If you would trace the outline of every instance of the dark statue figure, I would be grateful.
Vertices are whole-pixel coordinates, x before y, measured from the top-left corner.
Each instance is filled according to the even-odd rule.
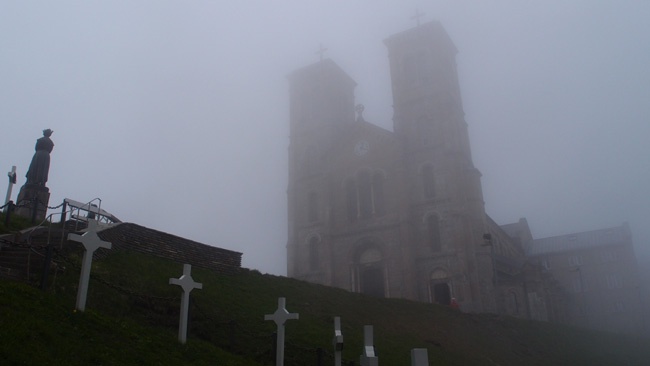
[[[44,186],[48,179],[48,175],[50,163],[50,154],[53,150],[54,144],[50,138],[53,132],[51,129],[43,130],[43,136],[37,140],[35,147],[35,153],[33,157],[26,176],[26,184]]]

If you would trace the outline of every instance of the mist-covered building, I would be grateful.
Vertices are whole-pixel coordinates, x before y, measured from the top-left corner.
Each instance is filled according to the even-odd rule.
[[[589,328],[619,332],[640,334],[646,332],[640,279],[629,226],[625,224],[620,226],[532,240],[525,243],[526,252],[531,262],[539,264],[544,272],[549,274],[566,290],[566,322]]]
[[[480,171],[473,164],[467,126],[464,116],[455,58],[457,49],[439,22],[429,22],[388,37],[384,42],[388,50],[393,99],[393,130],[387,130],[363,119],[363,106],[355,104],[354,90],[357,83],[332,60],[324,59],[289,74],[290,96],[290,126],[288,204],[288,276],[380,297],[392,297],[447,304],[455,297],[464,311],[501,313],[531,319],[566,322],[573,315],[566,307],[570,292],[534,259],[530,261],[531,247],[537,247],[525,220],[515,224],[500,226],[485,213]]]

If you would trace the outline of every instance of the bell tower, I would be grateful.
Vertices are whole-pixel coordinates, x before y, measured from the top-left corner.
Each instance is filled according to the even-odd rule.
[[[290,91],[290,127],[288,197],[288,244],[287,272],[289,276],[307,280],[313,282],[327,284],[326,250],[327,238],[326,232],[329,226],[328,201],[331,195],[328,184],[328,174],[331,170],[330,156],[337,142],[354,121],[354,90],[356,83],[335,63],[329,59],[321,59],[320,61],[295,71],[288,76]]]
[[[465,309],[476,311],[491,311],[494,305],[492,283],[492,264],[488,249],[483,247],[482,235],[487,232],[486,219],[479,172],[472,163],[467,125],[465,121],[455,60],[457,49],[440,23],[434,20],[394,35],[383,41],[388,49],[392,86],[394,114],[393,118],[395,135],[401,142],[407,178],[413,188],[409,192],[410,215],[414,222],[409,242],[412,258],[417,258],[416,271],[420,299],[443,303],[447,303],[451,297],[457,298]]]

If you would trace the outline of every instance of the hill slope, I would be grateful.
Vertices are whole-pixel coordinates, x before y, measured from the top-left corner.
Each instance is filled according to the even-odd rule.
[[[428,347],[431,365],[645,365],[650,356],[646,340],[492,315],[462,314],[441,306],[394,299],[377,299],[336,289],[246,270],[235,276],[224,276],[193,267],[193,280],[203,283],[203,289],[192,291],[191,322],[187,345],[183,346],[176,341],[181,288],[167,284],[170,277],[179,278],[183,265],[136,253],[109,251],[105,257],[94,262],[86,313],[73,313],[79,270],[79,252],[74,252],[58,257],[58,265],[48,292],[44,293],[26,286],[0,281],[0,357],[12,364],[98,364],[107,365],[130,364],[172,364],[273,365],[272,344],[273,322],[263,321],[263,316],[275,311],[278,297],[286,297],[288,311],[300,313],[300,320],[286,323],[286,365],[316,365],[316,348],[324,348],[324,365],[332,364],[333,316],[340,316],[345,340],[344,359],[357,361],[361,352],[363,324],[374,325],[375,344],[381,365],[410,365],[409,352],[411,348]]]

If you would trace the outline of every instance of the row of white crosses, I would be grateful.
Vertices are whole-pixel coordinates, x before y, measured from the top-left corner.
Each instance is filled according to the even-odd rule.
[[[83,255],[81,272],[77,294],[76,306],[76,310],[81,312],[85,311],[89,280],[92,263],[93,255],[96,250],[100,248],[111,249],[112,243],[101,240],[97,234],[98,225],[96,220],[88,220],[88,230],[84,234],[80,235],[72,233],[68,235],[68,240],[79,242],[83,244],[85,250]],[[186,343],[190,293],[194,288],[202,289],[202,284],[194,281],[191,275],[191,265],[184,263],[183,274],[179,279],[173,278],[169,278],[169,284],[177,285],[181,287],[183,291],[181,305],[178,340],[182,343]]]
[[[286,300],[283,296],[278,299],[278,307],[274,313],[265,315],[264,319],[275,321],[277,328],[276,357],[276,362],[275,366],[284,366],[285,321],[290,320],[299,320],[299,313],[289,313],[286,309]],[[367,324],[364,328],[364,344],[363,353],[360,357],[360,366],[378,366],[378,357],[375,353],[373,338],[373,326]],[[334,358],[335,366],[342,366],[343,335],[341,329],[340,317],[334,317],[334,336],[333,340],[334,350]],[[411,366],[429,366],[427,348],[411,349]]]
[[[77,295],[76,310],[84,312],[86,303],[88,286],[93,255],[96,250],[100,248],[111,249],[112,243],[101,240],[97,234],[97,220],[88,220],[88,231],[81,235],[70,233],[67,240],[81,242],[85,249],[82,261],[82,267]],[[183,275],[179,278],[169,278],[169,284],[177,285],[181,287],[183,291],[180,314],[178,339],[181,344],[186,344],[190,292],[194,289],[202,289],[202,284],[194,281],[191,275],[191,264],[184,264]],[[289,313],[286,309],[286,300],[283,296],[278,301],[278,307],[274,313],[265,315],[264,319],[275,321],[277,328],[276,359],[276,366],[284,366],[285,325],[286,320],[299,320],[299,313]],[[367,324],[364,328],[364,344],[363,353],[360,357],[360,366],[378,366],[378,358],[375,352],[373,340],[373,327]],[[334,337],[333,342],[335,354],[335,366],[341,366],[343,343],[343,338],[339,317],[334,317]],[[412,349],[411,354],[411,366],[429,366],[428,360],[427,349]]]

